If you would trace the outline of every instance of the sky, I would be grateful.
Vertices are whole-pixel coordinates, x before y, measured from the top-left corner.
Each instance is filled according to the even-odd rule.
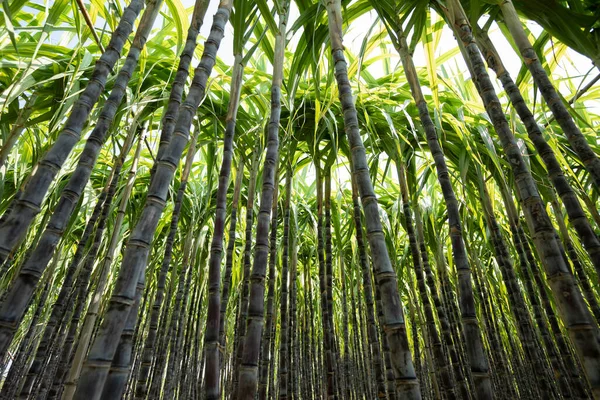
[[[572,50],[568,49],[565,56],[560,59],[557,67],[553,72],[553,76],[556,82],[560,82],[560,78],[568,78],[577,87],[581,87],[600,73],[599,69],[594,69],[590,59]],[[372,11],[356,19],[344,33],[344,45],[352,54],[358,54],[362,43],[366,34],[375,21],[376,13]],[[488,34],[501,55],[502,55],[504,64],[511,76],[516,77],[522,65],[520,57],[511,47],[494,22]],[[233,36],[232,27],[228,25],[218,54],[219,58],[229,65],[233,65]],[[450,29],[446,25],[437,51],[437,57],[458,46]],[[205,21],[200,32],[202,38],[206,38],[210,32],[212,17],[217,11],[219,0],[210,0]],[[466,64],[460,54],[445,62],[444,66],[448,69],[455,71],[458,69],[468,75]],[[427,66],[423,48],[419,43],[412,58],[417,68]],[[369,72],[376,78],[383,75],[383,63],[379,62],[369,66]],[[299,11],[292,0],[288,27],[292,25],[299,15]],[[543,29],[534,22],[528,20],[527,25],[530,31],[537,37]],[[586,102],[586,106],[593,112],[600,114],[600,100]],[[302,32],[298,32],[288,42],[287,49],[293,52],[293,48]],[[570,98],[571,92],[563,82],[559,88],[565,98]],[[399,57],[392,51],[390,58],[393,65],[399,65]],[[184,7],[189,8],[193,7],[195,0],[181,0]],[[60,43],[61,35],[57,34],[50,39],[54,43]],[[156,26],[160,26],[160,21],[157,21]]]

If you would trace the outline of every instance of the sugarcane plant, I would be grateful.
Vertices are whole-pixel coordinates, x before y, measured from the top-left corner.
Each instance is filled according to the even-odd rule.
[[[48,3],[4,1],[0,21],[0,399],[406,399],[600,399],[600,294],[599,89],[598,7],[591,0],[543,1],[256,0],[116,0],[108,2],[59,0]]]

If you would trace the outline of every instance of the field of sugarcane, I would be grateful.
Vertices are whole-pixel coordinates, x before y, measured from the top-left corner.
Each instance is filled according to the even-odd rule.
[[[0,400],[233,399],[237,400],[600,399],[600,2],[589,0],[1,0],[0,21]]]

